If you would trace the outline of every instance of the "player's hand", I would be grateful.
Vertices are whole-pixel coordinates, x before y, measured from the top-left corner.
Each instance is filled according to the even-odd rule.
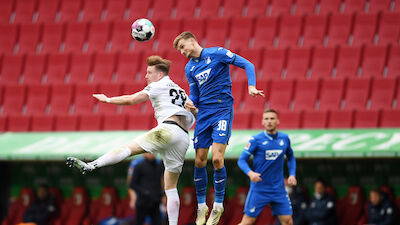
[[[249,177],[251,181],[253,181],[255,183],[262,181],[261,174],[253,171],[249,171],[248,174]]]
[[[190,111],[196,110],[196,108],[193,102],[189,99],[188,99],[185,104],[185,108]]]
[[[288,179],[288,185],[295,186],[297,185],[297,181],[295,177],[296,176],[290,175]]]
[[[108,98],[106,95],[102,94],[93,94],[93,97],[97,99],[102,102],[106,103]]]
[[[263,90],[257,90],[255,86],[251,85],[249,87],[248,85],[248,89],[249,95],[250,95],[254,97],[257,97],[259,95],[263,97],[264,97],[264,93]]]

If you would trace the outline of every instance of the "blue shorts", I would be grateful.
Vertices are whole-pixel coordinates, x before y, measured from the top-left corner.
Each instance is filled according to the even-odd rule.
[[[263,209],[268,203],[271,206],[273,215],[292,215],[293,213],[291,203],[289,198],[286,192],[274,193],[263,193],[252,191],[251,188],[248,193],[245,205],[244,212],[247,216],[256,218],[260,214]]]
[[[231,131],[233,118],[233,107],[228,108],[214,109],[200,109],[197,118],[194,135],[194,149],[204,148],[208,148],[214,143],[227,144],[231,135]]]

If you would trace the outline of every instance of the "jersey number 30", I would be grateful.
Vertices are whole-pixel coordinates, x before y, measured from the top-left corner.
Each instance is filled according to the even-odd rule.
[[[172,104],[179,105],[177,106],[184,107],[186,100],[187,100],[185,92],[183,90],[171,89],[170,89],[169,93],[171,97],[174,97],[171,100]],[[179,98],[181,101],[181,103],[178,102]]]

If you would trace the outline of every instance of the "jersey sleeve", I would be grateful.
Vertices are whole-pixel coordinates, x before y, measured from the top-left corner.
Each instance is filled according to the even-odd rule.
[[[188,68],[185,68],[185,72],[189,83],[190,91],[189,97],[192,102],[194,103],[195,107],[198,107],[199,99],[199,91],[196,80],[195,81],[191,75],[190,76],[190,71],[188,71]]]
[[[145,87],[145,88],[141,91],[145,93],[150,97],[156,96],[160,94],[159,91],[158,87],[157,89],[157,85],[154,81],[153,83],[151,83]]]
[[[291,147],[290,140],[287,136],[288,145],[286,153],[287,158],[287,162],[288,166],[289,174],[290,175],[296,176],[296,162],[292,148]]]
[[[239,158],[237,163],[240,169],[246,174],[248,174],[249,171],[251,171],[251,169],[248,163],[249,162],[247,162],[251,155],[253,155],[256,148],[256,142],[253,136],[246,145],[246,146],[243,150]]]

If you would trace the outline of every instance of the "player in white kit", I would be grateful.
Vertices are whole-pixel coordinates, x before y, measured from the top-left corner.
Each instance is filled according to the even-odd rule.
[[[67,157],[67,165],[78,168],[84,174],[100,167],[115,164],[130,156],[141,154],[147,152],[160,154],[164,163],[165,168],[164,177],[164,186],[167,198],[167,211],[170,225],[176,225],[178,221],[179,211],[179,196],[177,190],[177,182],[182,169],[186,152],[189,146],[189,136],[188,131],[194,123],[195,119],[192,113],[184,109],[185,102],[188,98],[184,90],[172,81],[168,76],[170,61],[157,56],[150,56],[147,60],[147,73],[145,77],[148,84],[143,90],[131,95],[126,95],[110,98],[102,94],[94,94],[93,97],[97,98],[100,102],[122,105],[132,105],[141,103],[150,99],[155,112],[155,117],[158,123],[156,127],[138,137],[130,143],[115,150],[109,152],[88,164],[76,158],[72,157]]]

